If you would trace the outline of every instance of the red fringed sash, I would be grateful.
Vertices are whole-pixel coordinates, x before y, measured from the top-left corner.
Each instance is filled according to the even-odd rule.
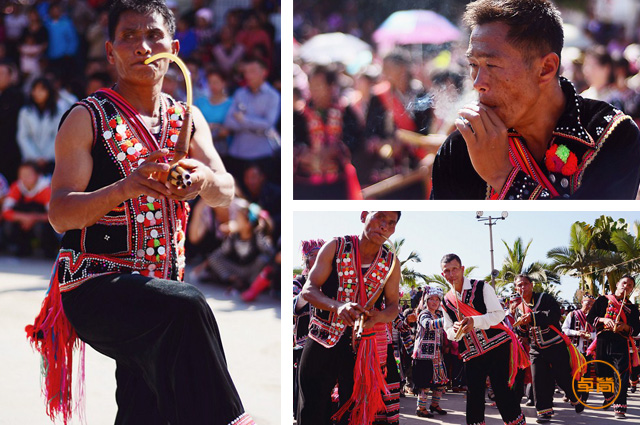
[[[61,416],[64,424],[69,421],[75,409],[83,419],[84,414],[84,343],[78,338],[75,330],[71,325],[64,314],[57,276],[58,263],[56,259],[48,292],[42,304],[41,310],[33,324],[25,327],[27,338],[35,349],[41,354],[43,363],[43,384],[42,391],[47,401],[47,414],[53,421]],[[76,403],[73,407],[72,398],[73,353],[75,349],[79,349],[80,355],[78,366],[79,377],[76,392]]]
[[[583,354],[573,345],[568,336],[559,330],[553,324],[548,326],[561,337],[567,348],[570,356],[570,363],[573,379],[579,380],[586,371],[585,364],[586,366],[586,360]],[[533,313],[533,312],[523,299],[522,308],[526,313]]]
[[[511,352],[509,366],[509,379],[508,383],[510,388],[514,386],[518,368],[519,369],[525,369],[530,366],[530,361],[528,356],[514,332],[503,323],[501,322],[490,327],[492,329],[497,329],[505,331],[509,336],[511,340]],[[475,316],[479,316],[483,315],[474,308],[460,300],[456,300],[455,289],[452,289],[447,293],[445,297],[451,305],[457,305],[464,317]]]
[[[374,327],[363,333],[358,345],[354,373],[354,385],[351,397],[331,418],[337,421],[353,406],[349,421],[349,425],[371,425],[375,418],[376,413],[385,410],[384,400],[382,394],[390,395],[381,367],[381,362],[376,341],[376,328]],[[352,236],[354,253],[353,259],[358,278],[359,298],[361,303],[366,304],[365,283],[363,279],[357,236]]]

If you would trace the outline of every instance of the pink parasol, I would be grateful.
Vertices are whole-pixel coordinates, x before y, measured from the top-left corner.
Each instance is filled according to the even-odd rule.
[[[373,40],[380,45],[428,44],[439,44],[459,40],[461,36],[460,30],[444,17],[430,10],[406,10],[392,13],[373,34]]]

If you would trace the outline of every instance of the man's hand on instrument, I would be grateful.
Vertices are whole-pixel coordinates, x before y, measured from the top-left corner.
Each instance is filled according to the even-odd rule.
[[[381,311],[371,309],[362,313],[366,316],[364,318],[363,329],[367,329],[371,328],[376,324],[381,321],[376,318],[380,315]]]
[[[496,191],[500,191],[513,167],[509,161],[507,127],[492,109],[480,103],[465,105],[458,113],[459,117],[455,120],[455,124],[465,140],[472,164],[477,173]]]
[[[131,199],[142,195],[146,195],[158,199],[170,196],[171,192],[163,184],[158,181],[158,174],[169,171],[169,164],[165,163],[156,162],[169,153],[169,149],[163,149],[152,152],[139,167],[128,176],[121,181],[122,189],[124,192],[126,199]]]
[[[603,323],[605,329],[612,330],[614,329],[615,325],[615,323],[613,319],[607,318],[600,318],[600,322]]]
[[[355,322],[361,314],[365,313],[365,309],[357,303],[348,302],[338,307],[337,311],[338,317],[344,321],[347,326],[353,326]]]
[[[211,169],[201,162],[192,158],[186,158],[178,161],[178,165],[189,175],[190,185],[184,184],[179,187],[173,184],[168,180],[165,186],[170,192],[169,198],[179,201],[186,201],[196,198],[206,185],[215,185],[215,174]]]
[[[532,320],[532,316],[531,313],[526,313],[522,315],[518,320],[520,323],[520,325],[526,325],[530,324]]]
[[[453,329],[456,333],[457,334],[460,328],[462,334],[465,334],[473,330],[474,326],[474,322],[472,317],[466,317],[460,321],[456,321],[453,325]]]

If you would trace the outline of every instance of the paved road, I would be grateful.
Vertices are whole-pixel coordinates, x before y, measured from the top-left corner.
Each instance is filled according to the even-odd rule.
[[[40,393],[39,376],[40,356],[32,350],[25,337],[24,326],[32,321],[39,309],[48,284],[51,262],[39,260],[20,260],[0,256],[0,425],[47,425],[51,423],[45,413],[44,401]],[[260,425],[277,425],[281,423],[280,405],[281,357],[281,321],[280,302],[265,295],[261,296],[256,303],[248,305],[236,298],[226,296],[221,289],[207,285],[199,287],[207,297],[219,324],[229,368],[246,409]],[[86,357],[87,425],[111,425],[114,421],[116,410],[115,397],[115,362],[88,347]],[[81,423],[75,418],[69,425]]]
[[[583,425],[636,424],[640,423],[640,392],[629,394],[628,401],[629,406],[626,420],[615,419],[612,408],[605,410],[586,409],[582,414],[576,414],[573,407],[562,401],[562,396],[556,392],[554,402],[555,414],[550,424],[560,424]],[[448,415],[432,418],[419,418],[415,415],[416,405],[416,397],[410,396],[401,399],[401,410],[400,425],[424,425],[431,423],[466,424],[465,419],[466,395],[462,393],[448,393],[442,396],[441,407],[448,411]],[[485,410],[486,425],[500,425],[504,424],[500,417],[497,409],[487,404]],[[523,403],[522,406],[528,424],[535,424],[535,407],[526,407]],[[596,405],[601,405],[603,398],[599,395],[591,395],[589,401]]]

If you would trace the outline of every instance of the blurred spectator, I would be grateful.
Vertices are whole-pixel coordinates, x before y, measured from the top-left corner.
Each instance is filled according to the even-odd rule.
[[[87,96],[102,88],[108,88],[112,85],[113,81],[110,75],[106,72],[96,72],[88,76],[87,83],[85,90],[85,95]]]
[[[337,73],[329,68],[318,66],[311,72],[309,81],[310,97],[309,103],[300,110],[294,112],[294,199],[351,199],[357,195],[349,190],[358,190],[353,187],[358,186],[353,167],[350,162],[351,153],[360,147],[362,139],[362,127],[351,107],[339,105],[337,95]]]
[[[220,247],[211,253],[205,261],[194,269],[192,275],[192,280],[200,280],[211,274],[209,279],[227,285],[233,292],[246,290],[273,255],[273,245],[268,232],[268,224],[261,212],[260,207],[255,204],[250,204],[245,200],[237,198],[232,202],[230,209],[231,220],[223,227],[228,235]]]
[[[7,52],[7,56],[17,61],[18,56],[19,43],[21,40],[22,34],[29,22],[25,9],[21,4],[13,4],[8,6],[8,10],[4,10],[5,14],[9,10],[12,12],[4,15],[5,40]]]
[[[189,9],[185,11],[182,15],[186,22],[189,27],[195,27],[196,23],[196,15],[197,11],[203,8],[207,7],[204,0],[191,0],[188,5]]]
[[[199,59],[203,61],[210,61],[211,57],[211,50],[214,43],[216,33],[213,27],[213,13],[210,9],[202,8],[196,12],[196,25],[194,31],[196,35]]]
[[[582,69],[586,81],[589,87],[580,94],[584,97],[598,100],[609,101],[613,95],[614,88],[613,84],[615,80],[613,72],[613,59],[604,46],[595,46],[586,50]]]
[[[68,74],[70,69],[74,68],[74,57],[77,55],[79,46],[79,39],[72,21],[68,17],[63,15],[62,6],[58,3],[52,3],[49,8],[49,16],[43,20],[49,36],[49,41],[47,53],[50,68],[55,74],[60,76]]]
[[[266,57],[270,59],[273,47],[272,39],[260,24],[257,13],[253,12],[246,17],[241,29],[236,36],[236,42],[242,45],[246,52],[253,53],[256,46],[261,44],[266,50]]]
[[[58,241],[56,235],[48,221],[48,206],[51,194],[49,180],[41,174],[37,165],[32,162],[25,162],[20,165],[18,176],[18,180],[11,185],[9,192],[2,205],[3,229],[8,251],[11,255],[26,256],[32,254],[32,243],[34,239],[38,241],[43,252],[48,257],[54,257],[58,249]]]
[[[59,101],[56,90],[47,78],[39,78],[33,82],[29,102],[20,109],[18,120],[17,138],[24,161],[36,162],[43,172],[49,175],[53,173],[55,152],[54,143],[61,117],[66,110]]]
[[[398,172],[403,173],[416,168],[424,154],[414,147],[404,145],[396,139],[396,130],[401,129],[413,133],[428,134],[433,118],[431,102],[422,86],[411,85],[417,81],[412,79],[411,68],[412,63],[410,53],[398,47],[383,59],[382,77],[383,81],[374,87],[373,94],[367,113],[366,124],[367,153],[364,160],[357,161],[358,173],[362,180],[369,183],[374,183],[392,176]]]
[[[213,56],[217,64],[224,72],[228,74],[232,72],[243,55],[244,51],[244,47],[240,43],[235,43],[233,31],[229,26],[225,26],[220,30],[218,43],[213,48]]]
[[[228,169],[238,179],[242,177],[245,168],[255,162],[259,163],[266,173],[271,181],[279,181],[279,176],[272,175],[274,168],[273,161],[279,161],[280,147],[279,136],[274,127],[280,114],[280,96],[266,80],[267,70],[263,62],[257,58],[248,58],[243,65],[243,73],[247,86],[239,89],[234,93],[232,105],[225,119],[225,126],[235,133],[229,150]]]
[[[88,45],[87,56],[88,59],[97,59],[95,58],[103,59],[106,55],[105,44],[108,38],[108,15],[107,11],[101,11],[94,23],[91,24],[88,28],[85,36]]]
[[[49,37],[47,29],[44,26],[41,18],[36,9],[30,9],[27,15],[28,19],[28,24],[22,32],[20,44],[25,44],[30,37],[34,42],[34,44],[38,46],[41,53],[41,58],[48,47],[49,41]]]
[[[22,158],[19,146],[16,139],[18,115],[23,103],[23,96],[21,90],[15,84],[17,71],[14,65],[7,62],[0,62],[0,132],[3,136],[0,139],[0,146],[2,149],[2,155],[0,155],[0,173],[11,183],[16,180],[18,168]]]
[[[186,90],[184,81],[184,77],[181,71],[174,67],[170,67],[166,74],[164,78],[162,87],[162,91],[177,100],[186,101]]]
[[[19,47],[20,65],[20,70],[24,78],[27,79],[32,76],[37,76],[41,74],[40,62],[45,50],[45,46],[37,43],[34,33],[29,33],[25,35],[22,43]]]
[[[221,245],[226,236],[221,229],[221,225],[229,222],[229,208],[211,208],[205,202],[198,200],[192,208],[187,231],[187,251],[189,254],[188,261],[202,262],[207,256]]]
[[[207,80],[210,93],[208,97],[203,96],[196,99],[194,103],[202,112],[211,129],[214,145],[219,154],[223,157],[227,155],[230,137],[230,132],[224,125],[225,118],[231,106],[232,100],[227,96],[226,81],[223,73],[215,68],[210,68],[207,72]]]
[[[175,38],[180,41],[180,56],[184,58],[190,57],[192,53],[196,50],[197,46],[197,39],[195,30],[189,26],[186,18],[183,16],[177,19]]]
[[[273,234],[280,234],[281,212],[281,190],[280,186],[268,181],[264,171],[257,165],[251,165],[245,171],[242,181],[237,183],[240,187],[242,191],[242,197],[253,203],[257,204],[268,212],[273,222],[274,228]]]

